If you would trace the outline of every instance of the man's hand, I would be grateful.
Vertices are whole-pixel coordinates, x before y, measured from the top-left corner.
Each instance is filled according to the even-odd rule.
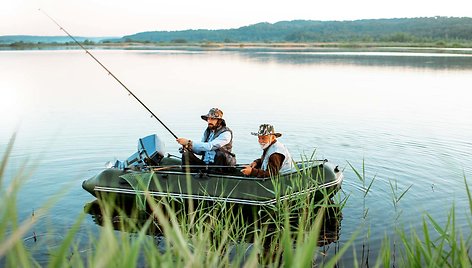
[[[189,140],[185,138],[177,138],[176,140],[180,145],[187,146],[189,144]]]
[[[244,175],[249,176],[251,173],[253,168],[250,166],[246,165],[241,171]]]

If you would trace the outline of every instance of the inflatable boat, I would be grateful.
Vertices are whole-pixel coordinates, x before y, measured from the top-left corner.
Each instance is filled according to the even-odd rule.
[[[308,197],[318,199],[333,195],[341,186],[343,174],[338,167],[325,160],[307,160],[295,162],[294,168],[287,172],[266,178],[247,177],[240,172],[244,165],[238,165],[234,167],[216,166],[189,166],[183,165],[180,158],[166,153],[164,144],[157,135],[153,134],[138,140],[138,151],[123,161],[117,161],[99,173],[83,182],[82,187],[88,192],[99,199],[111,195],[121,200],[140,199],[143,203],[146,195],[151,196],[158,200],[164,198],[183,201],[188,200],[211,202],[222,202],[253,206],[260,206],[275,205],[286,200]]]

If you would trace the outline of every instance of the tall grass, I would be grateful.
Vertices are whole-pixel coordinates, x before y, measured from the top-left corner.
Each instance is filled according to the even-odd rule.
[[[386,237],[383,242],[381,253],[376,264],[386,267],[468,267],[472,266],[471,248],[472,246],[472,236],[470,232],[472,225],[469,217],[468,227],[469,233],[466,237],[457,226],[455,221],[456,213],[454,206],[450,209],[445,226],[441,226],[428,213],[423,217],[422,224],[422,230],[418,230],[412,229],[408,234],[404,229],[397,228],[397,232],[401,240],[400,246],[397,252],[399,258],[393,259],[394,255],[390,254],[390,239]],[[466,191],[470,194],[469,190]]]
[[[157,200],[146,194],[147,210],[143,211],[116,206],[113,197],[96,200],[95,213],[91,207],[89,211],[101,226],[99,233],[90,233],[86,242],[90,250],[82,251],[77,235],[87,214],[81,214],[57,247],[49,249],[46,263],[40,263],[25,245],[25,236],[35,224],[34,217],[19,223],[16,208],[17,196],[26,175],[22,173],[11,179],[8,186],[3,185],[4,171],[13,146],[12,139],[0,164],[0,266],[15,267],[196,267],[306,267],[314,266],[336,267],[345,252],[355,249],[354,241],[361,230],[344,239],[343,246],[332,255],[327,255],[320,246],[326,243],[320,236],[328,226],[326,220],[334,220],[338,225],[342,215],[341,211],[348,199],[335,203],[326,196],[320,201],[309,195],[295,200],[282,202],[276,206],[276,214],[261,218],[260,211],[253,211],[252,217],[245,217],[241,212],[243,208],[222,203],[207,204],[165,199]],[[441,226],[427,213],[423,220],[423,230],[407,233],[399,229],[402,244],[397,253],[397,261],[393,262],[389,238],[385,237],[382,247],[373,267],[388,266],[470,267],[471,235],[465,236],[455,224],[455,211],[452,207],[446,226]],[[373,182],[365,180],[365,170],[359,172],[351,165],[355,173],[362,182],[365,195],[371,189]],[[41,209],[36,211],[34,215],[47,213],[54,198]],[[464,177],[470,208],[472,213],[472,200],[468,184]],[[397,202],[405,195],[404,191],[392,195]],[[363,217],[367,217],[368,208],[364,207]],[[355,259],[349,266],[360,266]],[[472,221],[469,216],[469,228]]]
[[[445,226],[441,226],[432,216],[427,213],[421,222],[423,227],[421,236],[413,229],[409,235],[404,231],[400,230],[399,233],[403,243],[403,248],[401,256],[400,265],[405,264],[412,264],[416,266],[420,266],[425,263],[432,267],[471,267],[472,263],[471,251],[472,249],[472,227],[471,214],[468,215],[468,235],[464,236],[461,229],[457,228],[455,206],[453,205],[449,212]],[[472,202],[471,193],[466,179],[464,176],[464,183],[469,202],[469,209],[472,209]]]
[[[362,204],[363,211],[362,214],[362,221],[361,225],[365,231],[365,235],[363,238],[361,259],[360,264],[369,264],[370,246],[369,242],[370,240],[370,226],[368,226],[367,218],[368,218],[369,209],[366,204],[366,199],[376,179],[376,175],[371,178],[369,183],[366,173],[365,162],[363,159],[362,164],[362,168],[360,172],[349,162],[348,163],[357,178],[361,183],[361,189],[363,193]]]
[[[58,246],[48,250],[46,263],[41,263],[25,245],[25,237],[32,229],[39,214],[46,214],[56,196],[42,208],[35,211],[35,216],[19,224],[16,208],[17,197],[22,183],[26,178],[21,174],[11,179],[7,189],[3,187],[4,171],[13,146],[12,138],[0,165],[0,266],[5,265],[9,267],[34,267],[46,265],[52,267],[138,267],[142,266],[157,267],[167,266],[178,267],[239,267],[276,266],[305,267],[324,262],[327,267],[334,265],[349,247],[349,243],[337,254],[328,258],[322,258],[319,235],[324,226],[326,217],[340,217],[337,204],[332,204],[327,195],[321,202],[309,195],[291,202],[285,201],[276,206],[276,214],[269,217],[262,217],[265,211],[254,210],[250,218],[241,213],[245,208],[218,202],[208,206],[208,204],[165,199],[157,200],[146,194],[147,210],[127,209],[116,204],[113,196],[98,200],[98,212],[95,219],[102,226],[97,234],[89,234],[87,245],[91,250],[83,251],[79,249],[81,241],[77,241],[77,234],[87,214],[81,214],[67,232]]]

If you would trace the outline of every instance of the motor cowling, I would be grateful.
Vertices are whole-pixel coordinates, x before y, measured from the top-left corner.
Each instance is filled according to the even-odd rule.
[[[122,169],[129,168],[142,168],[146,166],[155,166],[159,164],[165,154],[165,145],[156,134],[152,134],[138,140],[137,150],[134,154],[129,157],[125,161],[121,161],[117,160],[113,166],[113,167]]]
[[[158,165],[164,156],[165,154],[165,145],[159,138],[156,134],[153,134],[140,139],[139,138],[138,147],[138,151],[142,159],[149,165]]]

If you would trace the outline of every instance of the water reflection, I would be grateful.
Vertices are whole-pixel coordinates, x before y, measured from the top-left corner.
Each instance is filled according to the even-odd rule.
[[[103,213],[103,210],[98,199],[84,205],[84,211],[91,215],[94,223],[103,227],[106,223],[110,223],[114,230],[132,234],[141,231],[143,227],[149,236],[154,236],[156,244],[160,251],[166,251],[166,244],[164,235],[159,223],[152,215],[152,211],[137,211],[133,205],[121,206],[112,213]],[[332,257],[330,252],[334,251],[335,253],[339,251],[339,235],[342,217],[341,208],[330,199],[323,211],[323,217],[321,223],[320,231],[317,243],[320,253],[315,262],[325,262],[324,257],[328,260]],[[252,251],[256,250],[254,246],[254,239],[259,239],[256,234],[257,230],[253,227],[249,227],[247,232],[238,239],[239,243],[231,243],[227,245],[227,250],[230,260],[234,260],[243,261],[248,259]],[[263,240],[263,250],[264,258],[272,259],[277,257],[273,248],[282,247],[280,234],[282,230],[278,225],[273,223],[268,219],[265,221],[258,218],[258,224],[250,224],[246,222],[250,226],[260,226],[258,228],[267,228],[267,235]],[[295,240],[297,231],[299,226],[298,217],[294,217],[290,224]],[[315,220],[320,208],[317,208],[313,214],[313,218],[307,220],[306,229],[310,229]],[[236,209],[237,213],[248,213],[251,209],[241,210],[238,206]],[[252,215],[244,215],[245,219],[254,219]],[[177,213],[185,213],[185,217],[187,217],[186,211],[182,210]]]
[[[302,65],[316,65],[323,64],[336,65],[371,66],[375,66],[411,68],[426,69],[445,70],[449,69],[458,70],[472,69],[472,55],[438,54],[414,53],[355,53],[333,52],[326,53],[314,52],[306,52],[302,53],[298,52],[262,52],[258,53],[241,53],[240,55],[249,59],[263,63],[268,63],[273,62],[279,64]]]
[[[259,156],[257,142],[249,135],[260,123],[271,122],[284,134],[283,140],[296,158],[304,152],[311,154],[316,147],[317,156],[343,165],[348,161],[359,169],[365,163],[367,177],[378,176],[367,199],[354,173],[347,167],[343,189],[350,198],[343,210],[344,217],[340,240],[346,242],[359,226],[359,219],[363,216],[362,202],[369,208],[368,227],[371,260],[376,259],[383,237],[395,235],[389,179],[397,179],[401,189],[413,184],[412,190],[403,197],[401,221],[412,229],[421,229],[421,214],[426,211],[441,225],[445,225],[448,216],[443,207],[455,203],[457,211],[468,211],[469,201],[464,190],[464,175],[469,179],[472,175],[470,161],[472,154],[471,94],[467,87],[472,83],[472,58],[458,55],[409,55],[364,53],[350,54],[333,49],[321,51],[284,51],[253,50],[239,51],[199,51],[195,53],[175,51],[93,51],[97,56],[148,105],[177,135],[199,138],[204,126],[198,115],[215,105],[223,109],[231,128],[235,134],[234,149],[240,163],[248,162]],[[23,168],[24,158],[40,160],[31,179],[21,190],[18,203],[20,220],[30,217],[31,208],[36,208],[47,199],[46,193],[58,192],[65,188],[72,189],[51,212],[56,227],[64,229],[71,225],[70,221],[83,211],[83,205],[91,196],[80,188],[83,179],[96,173],[88,170],[113,159],[123,159],[135,148],[135,139],[151,133],[162,135],[170,153],[177,153],[177,142],[120,89],[117,84],[80,51],[1,51],[0,56],[0,102],[5,115],[0,122],[0,150],[5,147],[17,125],[17,119],[24,115],[6,175]],[[354,251],[348,250],[343,258],[346,264],[363,255],[359,246]],[[469,213],[458,213],[456,223],[467,227]],[[89,220],[86,225],[92,229],[101,228]],[[336,248],[337,242],[325,246]],[[464,230],[466,236],[470,234],[469,228]],[[355,245],[362,245],[360,237]]]
[[[132,232],[137,232],[143,228],[146,228],[146,233],[150,235],[162,235],[162,231],[157,224],[148,224],[153,221],[151,214],[147,211],[141,211],[136,209],[132,206],[120,205],[119,209],[114,210],[110,213],[104,213],[99,201],[95,200],[85,204],[84,207],[84,211],[92,216],[93,222],[99,226],[103,227],[106,222],[110,222],[115,230],[120,231],[134,233]]]
[[[41,233],[37,233],[33,232],[33,234],[27,237],[23,240],[25,248],[26,248],[37,263],[43,266],[45,266],[50,262],[51,252],[56,252],[61,247],[64,240],[65,239],[63,235],[58,233],[53,232]],[[71,246],[68,250],[68,252],[72,252]]]

